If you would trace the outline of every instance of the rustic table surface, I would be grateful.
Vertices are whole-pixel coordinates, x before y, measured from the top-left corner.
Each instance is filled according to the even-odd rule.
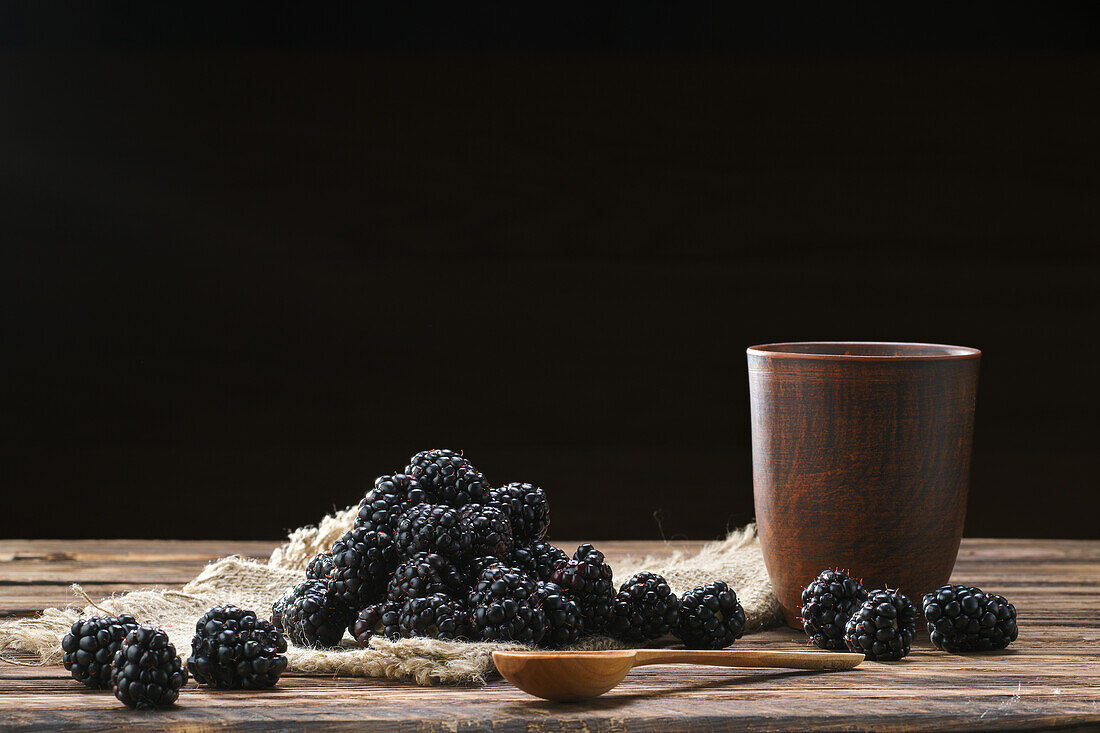
[[[280,730],[318,727],[435,730],[490,728],[495,730],[876,729],[943,729],[1100,727],[1100,542],[965,539],[953,579],[1002,593],[1018,606],[1021,639],[1006,652],[958,657],[935,651],[922,633],[911,656],[899,663],[867,663],[849,672],[798,672],[677,666],[640,668],[606,696],[586,703],[554,704],[531,698],[498,679],[481,688],[421,687],[396,681],[287,675],[274,690],[260,693],[208,691],[189,684],[172,710],[146,713],[126,710],[108,693],[85,691],[59,667],[24,667],[0,663],[0,729],[221,728]],[[44,607],[71,602],[69,583],[80,582],[94,598],[144,585],[175,588],[192,578],[207,561],[227,554],[266,557],[273,545],[253,542],[118,541],[0,541],[0,616],[29,615]],[[737,642],[739,648],[798,649],[805,643],[801,633],[785,628],[748,636]],[[660,553],[698,543],[600,542],[612,562],[627,553]]]

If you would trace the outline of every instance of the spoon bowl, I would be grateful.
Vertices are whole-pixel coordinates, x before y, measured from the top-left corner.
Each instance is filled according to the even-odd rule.
[[[639,650],[624,650],[564,652],[493,652],[494,663],[503,677],[515,686],[529,694],[548,700],[565,702],[593,698],[611,690],[636,666],[655,664],[698,664],[733,667],[766,667],[823,670],[851,669],[864,660],[863,655],[839,652],[803,652],[736,650]]]

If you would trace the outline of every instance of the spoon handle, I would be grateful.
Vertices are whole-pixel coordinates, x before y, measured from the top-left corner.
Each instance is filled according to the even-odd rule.
[[[857,666],[864,660],[864,655],[855,653],[819,651],[768,651],[746,650],[718,650],[638,649],[636,653],[634,666],[657,664],[692,664],[735,667],[760,667],[823,670],[828,669],[849,669]]]

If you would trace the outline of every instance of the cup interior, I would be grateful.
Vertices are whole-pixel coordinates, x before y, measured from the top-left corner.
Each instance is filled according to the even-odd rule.
[[[898,342],[785,342],[748,347],[748,353],[763,356],[779,356],[799,358],[838,359],[945,359],[974,358],[980,356],[980,351],[974,348],[948,345]]]

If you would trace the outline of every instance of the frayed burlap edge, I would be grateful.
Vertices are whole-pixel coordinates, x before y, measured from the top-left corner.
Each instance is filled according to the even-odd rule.
[[[142,623],[164,627],[182,658],[188,655],[195,622],[211,606],[230,603],[267,615],[272,602],[289,586],[297,584],[310,557],[327,548],[355,522],[355,507],[326,516],[318,525],[296,529],[265,563],[233,556],[209,563],[197,577],[178,590],[138,590],[83,605],[47,609],[35,618],[0,621],[0,651],[29,652],[42,665],[61,662],[60,640],[75,620],[93,615],[129,613]],[[452,642],[429,639],[372,640],[370,648],[360,649],[346,637],[343,646],[330,651],[292,646],[287,652],[290,672],[303,674],[380,677],[412,680],[419,684],[483,684],[495,671],[490,653],[495,650],[525,648],[517,644]],[[780,622],[779,605],[771,589],[753,524],[731,533],[725,540],[705,545],[697,555],[674,551],[668,555],[629,559],[613,564],[618,583],[644,569],[664,575],[675,592],[682,593],[704,583],[722,579],[738,592],[751,632]],[[589,637],[576,646],[581,649],[623,648],[620,643],[605,637]],[[74,585],[74,592],[83,595],[83,590]]]

